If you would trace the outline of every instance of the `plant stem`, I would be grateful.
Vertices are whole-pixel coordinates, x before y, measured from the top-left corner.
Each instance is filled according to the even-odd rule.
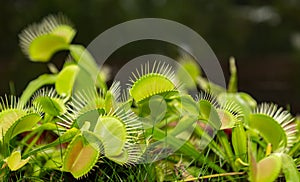
[[[232,57],[231,56],[229,61],[230,65],[230,72],[231,74],[228,86],[228,92],[231,93],[236,93],[237,91],[237,71],[235,61],[236,60]]]
[[[204,131],[200,126],[196,126],[194,132],[197,136],[204,140],[210,141],[210,143],[208,145],[220,158],[225,159],[226,157],[226,155],[216,142],[213,140],[212,140],[211,136]]]
[[[220,173],[222,173],[226,172],[226,171],[216,164],[208,159],[204,154],[196,150],[189,142],[184,142],[183,144],[182,140],[178,139],[175,137],[171,135],[166,136],[164,131],[163,131],[158,128],[154,127],[153,135],[153,138],[157,140],[161,140],[164,138],[168,138],[168,140],[165,140],[169,143],[168,144],[175,148],[178,148],[178,145],[182,144],[182,145],[179,149],[179,151],[188,156],[201,163],[206,165],[212,169]],[[234,181],[234,179],[229,176],[227,176],[228,179],[232,181]]]
[[[224,149],[227,156],[229,162],[234,171],[237,171],[237,166],[235,164],[234,159],[235,157],[233,153],[232,149],[228,140],[227,136],[224,131],[220,130],[217,134],[217,136],[220,142]]]
[[[297,142],[290,150],[288,153],[288,155],[293,156],[295,152],[299,151],[300,146],[300,142]]]
[[[31,131],[30,133],[26,134],[26,136],[22,139],[21,143],[24,145],[26,145],[27,141],[33,137],[37,132],[38,131]]]
[[[231,172],[229,173],[214,174],[200,177],[190,178],[183,180],[184,181],[193,181],[203,179],[215,178],[216,177],[229,176],[242,175],[246,173],[244,172]]]
[[[44,131],[38,131],[37,135],[35,137],[28,146],[24,152],[23,156],[24,155],[27,154],[36,143],[39,139],[43,132]]]
[[[54,117],[53,116],[46,113],[45,112],[44,120],[43,118],[43,123],[47,123],[53,120]]]
[[[241,158],[237,158],[236,161],[237,163],[238,161],[241,165],[245,166],[249,166],[249,164],[243,161],[242,160]]]

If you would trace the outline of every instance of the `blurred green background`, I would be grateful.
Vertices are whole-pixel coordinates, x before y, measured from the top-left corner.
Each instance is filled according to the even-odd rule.
[[[0,86],[0,96],[14,91],[18,96],[28,83],[40,74],[47,72],[47,64],[30,62],[21,52],[18,43],[18,34],[26,25],[40,20],[45,16],[52,13],[62,12],[70,18],[78,31],[75,42],[87,45],[98,35],[107,29],[122,22],[138,18],[163,18],[173,20],[188,26],[200,34],[208,43],[214,51],[222,65],[226,77],[228,78],[228,58],[233,55],[237,61],[239,80],[239,90],[249,92],[257,101],[272,101],[282,106],[291,106],[292,113],[300,113],[300,0],[267,0],[263,1],[255,0],[248,1],[242,0],[114,0],[35,0],[0,0],[0,73],[1,77]],[[109,62],[114,69],[118,69],[119,62],[125,62],[139,55],[157,53],[176,58],[177,53],[170,51],[175,49],[170,45],[156,40],[132,43],[123,47],[111,56]],[[60,67],[67,53],[63,52],[56,55],[52,61]]]

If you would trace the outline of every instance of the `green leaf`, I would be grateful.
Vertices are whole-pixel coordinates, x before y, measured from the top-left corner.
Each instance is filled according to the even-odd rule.
[[[111,155],[106,156],[106,157],[115,162],[118,164],[122,165],[123,164],[127,162],[129,158],[128,154],[126,150],[122,151],[119,155],[115,156]]]
[[[95,135],[98,137],[103,144],[106,157],[107,156],[117,156],[121,154],[123,149],[125,145],[127,135],[126,128],[122,122],[118,119],[114,117],[110,116],[100,116],[94,130]]]
[[[5,110],[1,112],[0,113],[0,140],[1,142],[4,136],[5,136],[7,131],[14,125],[14,123],[24,116],[26,115],[26,111],[18,109],[8,109],[10,110]]]
[[[279,123],[275,121],[272,117],[262,114],[250,114],[248,118],[248,123],[250,128],[256,131],[265,139],[267,143],[271,143],[273,151],[280,148],[285,147],[286,147],[287,143],[287,138],[285,134],[285,132]]]
[[[67,43],[63,37],[52,34],[46,34],[35,38],[31,43],[29,47],[29,56],[32,61],[43,62],[48,62],[54,54],[55,53],[62,50],[66,50],[69,48],[69,44]]]
[[[232,148],[229,142],[227,134],[222,130],[220,130],[220,132],[219,130],[217,134],[218,140],[219,140],[221,145],[225,152],[226,156],[226,160],[228,160],[230,164],[234,171],[238,171],[238,169],[234,160],[235,158],[234,154],[233,153]]]
[[[161,121],[162,121],[166,114],[167,110],[167,105],[165,100],[162,96],[156,95],[152,97],[151,97],[148,104],[151,112],[148,118],[150,123],[155,124],[160,122]],[[144,110],[143,111],[144,113]]]
[[[284,174],[286,181],[300,182],[300,174],[294,161],[292,157],[284,153],[281,153],[280,155],[282,159],[282,170]]]
[[[180,108],[179,108],[182,115],[197,116],[199,115],[199,106],[190,95],[188,95],[184,94],[186,95],[181,95],[178,100],[181,106]]]
[[[250,180],[253,182],[272,182],[279,176],[281,169],[282,165],[282,161],[281,157],[275,154],[273,154],[263,159],[257,163],[256,164],[255,159],[252,159],[251,168],[250,166],[251,173]]]
[[[65,105],[62,99],[58,98],[53,98],[46,96],[40,96],[36,98],[35,98],[33,102],[33,104],[37,107],[41,106],[42,110],[46,113],[52,116],[59,116],[67,112],[67,110]]]
[[[58,94],[62,96],[71,96],[71,94],[76,77],[79,70],[79,67],[76,65],[70,65],[66,67],[58,74],[55,84],[55,87]]]
[[[196,88],[196,81],[199,76],[201,76],[201,70],[197,64],[192,57],[186,56],[185,56],[179,59],[180,66],[177,69],[176,76],[180,82],[185,84],[183,86],[188,89],[192,89]]]
[[[61,135],[61,136],[51,143],[44,145],[38,148],[36,148],[25,154],[24,157],[28,157],[29,156],[34,155],[39,152],[47,149],[52,147],[56,147],[58,145],[68,142],[72,141],[74,138],[79,132],[80,131],[76,128],[71,128]]]
[[[168,93],[173,91],[176,88],[173,82],[163,75],[154,73],[150,73],[150,74],[145,75],[140,78],[133,84],[131,90],[130,88],[130,93],[134,100],[138,103],[152,96],[159,94],[163,95],[167,95]]]
[[[70,139],[74,138],[79,131],[77,128],[73,128],[69,129],[59,137],[56,141],[60,141],[58,142],[63,143],[70,141]]]
[[[239,122],[235,124],[237,125],[232,129],[232,143],[235,154],[235,156],[236,156],[242,159],[242,161],[246,161],[247,159],[247,136],[244,128],[242,123],[240,122]]]
[[[238,121],[237,119],[233,114],[226,110],[222,109],[217,109],[218,114],[220,118],[220,120],[222,124],[220,129],[222,130],[225,129],[230,129],[234,127],[235,123],[239,122]]]
[[[9,157],[5,159],[6,162],[11,171],[15,171],[19,169],[29,162],[29,157],[23,160],[21,159],[21,155],[20,151],[14,151]]]
[[[174,149],[179,149],[179,153],[180,152],[193,159],[207,165],[207,166],[216,171],[220,173],[225,173],[227,172],[218,165],[213,162],[208,158],[202,153],[196,150],[194,146],[193,146],[188,142],[177,138],[172,135],[167,134],[167,137],[165,131],[162,130],[156,127],[153,128],[145,132],[146,136],[147,136],[147,132],[151,131],[152,137],[156,140],[163,140],[164,144],[164,147],[166,147],[165,145],[166,143],[168,147],[169,146]],[[226,177],[231,180],[233,179],[229,176]]]
[[[4,137],[6,142],[7,141],[8,141],[17,135],[23,132],[27,131],[31,131],[37,123],[37,122],[41,120],[41,116],[40,115],[35,113],[30,113],[32,114],[28,114],[22,117],[13,123],[13,124],[7,131]]]
[[[243,92],[238,92],[240,93],[235,93],[244,101],[245,101],[250,108],[255,108],[257,106],[257,102],[248,94]]]
[[[77,135],[68,146],[63,159],[63,168],[62,166],[63,171],[71,172],[72,175],[77,179],[83,176],[89,172],[94,166],[98,160],[100,153],[95,147],[85,141],[84,137],[81,135]]]
[[[62,159],[61,155],[62,155],[61,151],[54,148],[51,151],[51,149],[45,152],[46,153],[46,156],[44,157],[47,157],[46,162],[42,167],[48,169],[60,170],[60,168],[62,165]],[[44,152],[40,154],[45,155]]]
[[[72,26],[66,25],[60,25],[56,27],[52,30],[51,34],[52,33],[54,35],[58,36],[64,39],[64,42],[69,43],[71,43],[76,33],[76,30],[71,27]]]
[[[193,132],[195,125],[194,125],[197,120],[197,117],[194,116],[194,117],[186,115],[187,116],[182,117],[179,121],[175,128],[170,131],[169,134],[175,136],[175,137],[183,140],[188,141]]]
[[[218,95],[224,93],[226,93],[226,89],[218,85],[208,81],[207,79],[201,76],[200,75],[197,79],[197,83],[200,87],[201,88],[206,91],[215,94],[213,95]]]
[[[45,85],[52,84],[54,84],[56,80],[57,76],[58,75],[55,75],[43,74],[36,79],[30,82],[27,86],[25,90],[24,90],[20,99],[20,105],[23,106],[27,103],[33,94],[34,93],[41,87]]]
[[[48,131],[60,129],[65,129],[65,128],[58,125],[54,123],[45,123],[41,125],[35,128],[33,128],[37,131],[50,130]]]
[[[209,121],[210,126],[214,128],[212,129],[220,129],[222,123],[221,123],[217,110],[215,108],[209,101],[205,100],[200,100],[199,102],[200,112],[201,118],[199,119]]]
[[[245,117],[246,116],[251,113],[251,112],[256,106],[257,105],[256,102],[251,96],[246,93],[240,92],[236,93],[223,93],[218,96],[218,100],[220,103],[231,102],[232,102],[238,105],[242,110],[242,113]]]
[[[20,44],[23,51],[30,59],[32,61],[46,62],[50,60],[53,55],[57,52],[61,50],[67,50],[69,47],[69,45],[76,33],[76,30],[72,28],[71,24],[66,17],[60,14],[56,15],[50,15],[44,18],[42,22],[33,24],[29,26],[25,29],[22,32],[19,36],[20,40]]]
[[[91,110],[80,115],[78,117],[74,123],[81,129],[82,129],[87,121],[89,124],[90,125],[88,130],[90,131],[94,131],[94,129],[97,123],[98,123],[98,119],[101,115],[105,113],[103,109],[93,109],[95,110]]]
[[[105,91],[107,90],[107,86],[104,79],[103,79],[99,73],[99,71],[100,71],[96,62],[92,56],[88,51],[87,49],[80,45],[71,45],[70,48],[70,53],[71,55],[77,63],[80,68],[77,79],[77,83],[76,88],[78,91],[82,91],[83,89],[90,88],[94,88],[94,84],[95,85],[99,87]]]

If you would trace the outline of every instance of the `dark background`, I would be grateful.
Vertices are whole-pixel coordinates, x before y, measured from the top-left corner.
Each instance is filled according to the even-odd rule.
[[[62,12],[70,18],[78,31],[74,42],[87,45],[98,35],[107,29],[122,22],[138,18],[163,18],[173,20],[188,26],[200,34],[208,43],[214,51],[220,61],[226,75],[228,77],[228,58],[233,55],[237,61],[239,80],[239,89],[249,93],[259,101],[272,101],[284,107],[291,107],[293,114],[300,113],[300,0],[267,0],[263,1],[255,0],[246,1],[240,0],[148,0],[56,0],[0,0],[0,95],[13,92],[19,95],[28,83],[40,74],[47,72],[47,65],[42,63],[32,63],[22,53],[18,45],[18,34],[26,25],[40,20],[48,14]],[[121,48],[111,56],[109,62],[115,71],[123,62],[144,54],[157,53],[172,57],[178,56],[172,45],[157,41],[145,41],[132,43]],[[54,56],[52,61],[60,67],[67,53],[62,52]]]

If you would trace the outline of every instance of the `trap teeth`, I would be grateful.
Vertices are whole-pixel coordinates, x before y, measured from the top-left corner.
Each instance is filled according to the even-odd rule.
[[[26,56],[32,61],[45,62],[49,61],[53,54],[61,50],[67,50],[71,41],[72,41],[76,33],[76,29],[73,29],[72,25],[68,19],[62,14],[56,15],[50,15],[44,18],[41,23],[35,23],[29,26],[22,31],[19,35],[20,45],[21,49]]]
[[[130,79],[131,84],[128,86],[130,87],[129,92],[130,94],[137,103],[139,103],[146,99],[152,97],[150,96],[159,95],[168,96],[173,95],[173,93],[177,91],[179,85],[175,79],[175,74],[173,68],[169,65],[165,63],[158,62],[154,62],[154,63],[151,70],[149,63],[149,62],[144,65],[145,66],[141,65],[141,70],[136,70],[136,73],[132,73],[132,77]]]

